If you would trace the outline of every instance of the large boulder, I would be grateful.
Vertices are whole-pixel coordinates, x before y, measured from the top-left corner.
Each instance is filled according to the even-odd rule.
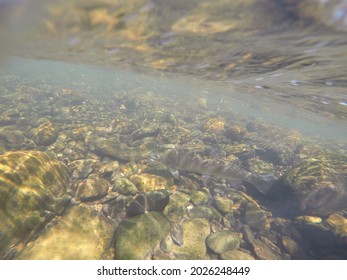
[[[6,258],[10,248],[15,248],[19,243],[24,241],[32,233],[43,225],[57,213],[61,212],[69,201],[70,197],[66,193],[69,183],[69,175],[67,167],[65,164],[53,158],[46,153],[37,151],[16,151],[14,152],[8,152],[0,155],[0,257]]]
[[[114,227],[103,217],[95,210],[83,203],[68,210],[64,216],[56,218],[53,224],[42,231],[37,239],[27,245],[25,249],[18,256],[19,259],[38,259],[61,260],[88,260],[111,259],[113,256],[110,246],[113,235]]]

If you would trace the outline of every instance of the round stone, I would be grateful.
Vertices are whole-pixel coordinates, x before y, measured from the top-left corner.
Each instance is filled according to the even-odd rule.
[[[156,212],[149,212],[151,213],[146,213],[124,220],[119,225],[115,234],[115,258],[127,260],[136,259],[143,259],[170,233],[170,222],[163,214]]]
[[[34,130],[33,136],[36,144],[39,145],[47,146],[55,142],[58,136],[58,131],[57,127],[52,124],[51,122],[47,122],[47,123],[42,124]]]
[[[238,250],[230,250],[225,252],[219,255],[222,260],[254,260],[254,257],[251,255],[242,251]]]
[[[128,195],[133,195],[139,192],[139,191],[137,188],[134,183],[132,183],[129,179],[125,178],[116,178],[114,181],[114,185],[112,189],[112,191],[115,191],[121,193],[119,194]]]
[[[77,186],[77,190],[76,195],[80,200],[85,202],[88,201],[94,201],[106,196],[110,187],[111,187],[110,183],[106,180],[105,179],[96,177],[97,178],[89,178],[79,182]]]
[[[204,204],[208,202],[209,196],[206,192],[200,191],[192,191],[190,195],[192,203],[197,206],[198,205]]]
[[[222,231],[214,233],[208,236],[206,240],[207,245],[209,249],[218,254],[220,254],[230,250],[234,250],[238,248],[240,244],[240,239],[236,233],[229,231],[224,230],[226,231]]]
[[[217,210],[224,214],[229,213],[235,212],[238,208],[236,204],[235,206],[233,202],[231,199],[224,197],[220,196],[216,196],[218,197],[215,197],[214,202],[216,206]]]

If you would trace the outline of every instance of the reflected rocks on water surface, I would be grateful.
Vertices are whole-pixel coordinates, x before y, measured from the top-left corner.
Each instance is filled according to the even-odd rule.
[[[163,1],[159,0],[119,1],[51,1],[44,6],[41,1],[21,1],[9,5],[7,1],[0,1],[0,16],[10,9],[17,12],[7,18],[14,36],[0,32],[0,39],[16,46],[0,52],[20,56],[67,61],[71,63],[19,58],[8,59],[0,70],[0,259],[311,259],[347,259],[347,133],[345,25],[346,13],[345,1],[332,0],[278,1]],[[87,63],[95,66],[86,66],[70,62]],[[18,20],[25,13],[30,19]],[[33,25],[32,29],[20,28],[24,25]]]

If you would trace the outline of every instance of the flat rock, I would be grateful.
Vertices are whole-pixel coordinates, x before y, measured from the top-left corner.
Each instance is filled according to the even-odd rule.
[[[147,192],[152,190],[156,190],[165,189],[170,185],[170,182],[166,179],[160,176],[155,175],[151,174],[144,173],[142,174],[137,174],[130,177],[129,180],[134,183],[137,188],[142,192]]]
[[[115,238],[115,259],[132,260],[132,259],[139,260],[143,259],[170,233],[170,222],[163,214],[156,212],[148,212],[122,221],[117,228]]]
[[[102,198],[106,196],[108,192],[108,191],[111,187],[110,183],[106,180],[102,178],[96,177],[94,178],[88,178],[78,183],[77,188],[76,197],[80,200],[84,202],[97,200]]]
[[[220,254],[230,250],[234,250],[238,248],[240,244],[240,240],[237,233],[235,233],[230,231],[224,230],[225,231],[220,231],[212,234],[207,237],[206,242],[208,247],[214,252],[218,254]]]
[[[198,218],[196,219],[186,220],[182,223],[183,237],[183,246],[174,246],[172,252],[175,256],[175,259],[206,259],[206,238],[210,233],[210,227],[209,223],[206,219],[202,218]]]
[[[72,208],[62,217],[58,219],[55,224],[44,229],[42,234],[34,241],[27,246],[21,253],[18,259],[32,259],[65,260],[87,260],[108,259],[112,259],[112,253],[109,246],[113,235],[114,227],[103,218],[97,212],[87,205],[82,204]]]

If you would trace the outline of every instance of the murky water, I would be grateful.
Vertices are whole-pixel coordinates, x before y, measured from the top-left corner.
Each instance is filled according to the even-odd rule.
[[[126,258],[145,259],[317,259],[346,258],[347,244],[347,158],[346,1],[277,1],[273,0],[251,1],[179,1],[144,0],[124,1],[98,0],[78,1],[4,1],[0,2],[0,13],[3,27],[0,31],[2,66],[0,70],[0,155],[1,195],[0,244],[1,258],[122,259]],[[171,151],[182,153],[173,167],[157,159]],[[253,178],[267,178],[266,192],[259,192],[260,183]],[[70,244],[68,251],[57,248],[55,244]],[[25,214],[14,207],[23,202]],[[210,240],[221,240],[218,246]],[[52,183],[54,192],[46,188]]]

